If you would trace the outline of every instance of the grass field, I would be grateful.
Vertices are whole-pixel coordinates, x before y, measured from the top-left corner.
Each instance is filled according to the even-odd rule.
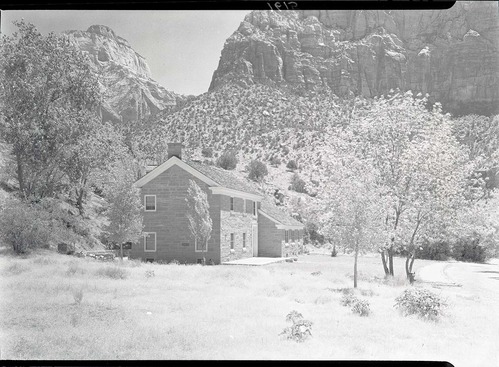
[[[234,266],[162,265],[130,261],[109,263],[46,252],[41,252],[22,259],[5,253],[0,257],[0,349],[2,359],[385,359],[446,360],[457,366],[495,366],[497,362],[496,341],[498,337],[497,322],[489,322],[498,315],[483,298],[465,296],[462,289],[453,287],[432,290],[441,295],[449,305],[445,315],[437,322],[423,320],[415,316],[403,317],[394,307],[395,299],[407,287],[403,275],[403,259],[396,259],[395,271],[400,275],[388,284],[384,280],[379,257],[360,257],[359,262],[360,277],[358,297],[369,300],[372,314],[362,318],[340,303],[341,293],[335,290],[353,286],[352,275],[353,259],[345,254],[334,258],[316,255],[300,256],[297,262],[254,267]],[[301,344],[278,336],[288,324],[284,318],[291,310],[296,310],[313,323],[311,338]],[[417,260],[415,269],[433,262]]]

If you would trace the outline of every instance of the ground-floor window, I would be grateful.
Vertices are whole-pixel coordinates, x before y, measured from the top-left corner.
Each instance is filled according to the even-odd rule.
[[[146,232],[143,234],[144,242],[144,251],[147,252],[155,252],[156,250],[156,233],[154,232]]]
[[[201,241],[195,240],[195,252],[200,252],[207,251],[207,244],[205,242]]]
[[[232,233],[230,235],[230,249],[233,250],[234,248],[234,243],[235,235],[236,234]]]
[[[288,243],[289,241],[289,232],[288,230],[284,230],[284,234],[285,240],[284,238],[285,243]]]
[[[243,248],[246,248],[246,233],[243,233],[242,236],[242,242]]]

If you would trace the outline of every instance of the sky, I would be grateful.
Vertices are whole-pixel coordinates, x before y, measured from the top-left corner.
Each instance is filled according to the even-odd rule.
[[[1,33],[10,35],[15,29],[11,21],[23,18],[27,22],[33,23],[44,36],[51,31],[58,33],[67,30],[86,30],[89,26],[97,24],[108,26],[119,36],[127,40],[133,49],[145,58],[151,71],[152,78],[167,89],[176,93],[198,95],[207,91],[214,71],[216,70],[225,40],[236,30],[249,11],[210,10],[204,11],[157,10],[153,11],[140,11],[136,10],[120,11],[87,10],[57,11],[53,10],[13,11],[1,11]]]

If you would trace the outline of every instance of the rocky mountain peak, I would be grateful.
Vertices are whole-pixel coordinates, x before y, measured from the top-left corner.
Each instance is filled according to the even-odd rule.
[[[235,33],[226,41],[218,67],[213,76],[210,91],[228,82],[246,86],[258,83],[288,88],[296,91],[327,89],[339,96],[353,94],[371,97],[387,93],[392,89],[411,90],[415,93],[429,93],[432,101],[440,101],[445,109],[455,114],[478,113],[484,114],[497,113],[499,104],[499,15],[497,2],[479,2],[463,1],[446,10],[316,10],[279,12],[265,11],[255,11],[247,15]]]
[[[102,109],[102,119],[116,121],[135,121],[175,106],[178,98],[183,98],[169,91],[152,79],[150,70],[145,59],[132,48],[128,41],[117,35],[110,27],[103,25],[92,25],[86,31],[74,30],[65,32],[77,47],[88,54],[92,67],[101,77],[102,88],[105,92],[105,100]]]

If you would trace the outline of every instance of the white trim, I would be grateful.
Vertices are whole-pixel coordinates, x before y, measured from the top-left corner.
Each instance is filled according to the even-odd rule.
[[[214,187],[210,187],[210,191],[211,190],[213,194],[219,194],[228,196],[241,198],[245,199],[249,199],[255,201],[260,201],[264,198],[261,196],[241,191],[220,186],[216,186]]]
[[[156,212],[157,204],[157,202],[156,195],[152,195],[146,194],[148,195],[144,195],[144,211],[147,212]],[[154,197],[154,210],[147,210],[146,199],[146,197]]]
[[[219,186],[219,184],[197,170],[187,164],[180,159],[175,156],[173,156],[162,164],[156,168],[134,183],[135,186],[139,188],[143,187],[144,185],[152,180],[157,177],[171,167],[176,165],[183,169],[197,178],[209,185],[215,186]]]
[[[156,232],[143,232],[144,248],[144,252],[156,252],[157,248],[157,236]],[[155,241],[154,242],[154,250],[147,250],[146,247],[146,237],[151,234],[154,234]]]
[[[193,241],[195,242],[194,245],[195,252],[200,253],[204,252],[208,252],[208,243],[206,243],[206,250],[198,250],[197,247],[197,240]]]

